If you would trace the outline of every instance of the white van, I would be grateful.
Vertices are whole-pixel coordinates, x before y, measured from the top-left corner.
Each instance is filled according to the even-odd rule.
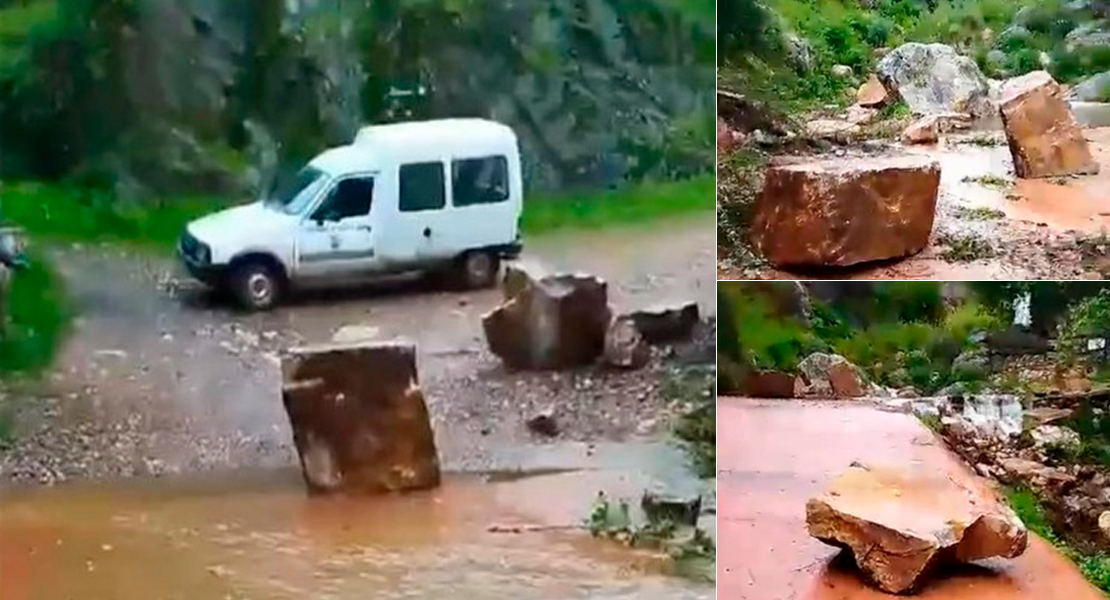
[[[258,202],[225,210],[189,223],[179,243],[179,256],[194,277],[214,287],[227,287],[248,309],[263,310],[272,307],[288,287],[355,280],[367,276],[415,271],[450,272],[460,284],[473,288],[489,286],[496,282],[501,260],[520,254],[519,223],[522,210],[522,179],[517,138],[509,126],[481,119],[449,119],[365,127],[351,145],[331,149],[318,156],[296,175],[278,183]]]

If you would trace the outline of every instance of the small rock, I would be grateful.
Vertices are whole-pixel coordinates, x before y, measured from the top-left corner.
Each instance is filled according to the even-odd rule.
[[[1107,540],[1110,540],[1110,511],[1104,511],[1099,515],[1098,522],[1099,529]]]
[[[662,305],[632,312],[628,316],[634,323],[639,332],[648,343],[655,344],[661,344],[687,340],[692,334],[700,319],[699,305],[693,301],[668,306]]]
[[[903,131],[902,136],[903,143],[910,144],[936,144],[939,140],[939,131],[938,122],[936,118],[930,115],[923,117],[912,123]]]
[[[845,79],[853,76],[854,72],[850,66],[837,64],[832,67],[831,72],[833,76],[841,79]]]
[[[555,437],[559,435],[560,431],[559,427],[554,415],[554,409],[549,407],[533,416],[527,420],[526,425],[532,432],[548,437]]]
[[[871,108],[880,108],[886,105],[889,99],[889,95],[885,87],[876,75],[872,74],[866,83],[861,85],[857,92],[857,104],[862,107]]]
[[[607,365],[621,369],[633,370],[643,368],[650,360],[652,351],[631,317],[619,317],[612,322],[607,332],[605,341],[604,360]]]

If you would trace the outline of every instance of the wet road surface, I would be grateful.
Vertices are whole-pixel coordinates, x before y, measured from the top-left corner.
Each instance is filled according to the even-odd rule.
[[[307,294],[270,313],[242,316],[185,280],[173,260],[102,247],[59,248],[56,261],[81,313],[75,331],[47,385],[35,390],[21,418],[18,444],[0,455],[0,475],[12,480],[50,482],[73,478],[169,474],[248,467],[284,467],[295,463],[290,434],[280,399],[279,359],[284,348],[328,340],[344,325],[376,328],[378,338],[404,337],[417,342],[421,383],[429,402],[442,461],[450,470],[483,470],[501,449],[537,441],[523,423],[538,412],[553,405],[565,439],[596,441],[660,435],[678,407],[658,392],[663,367],[625,375],[588,369],[566,373],[510,374],[485,348],[479,317],[500,302],[500,292],[446,293],[406,283]],[[712,242],[709,213],[655,226],[555,234],[527,242],[526,259],[551,267],[593,273],[609,279],[613,306],[622,311],[663,302],[695,299],[707,313],[715,307]]]
[[[9,600],[87,599],[92,600],[216,599],[227,598],[246,600],[468,598],[481,599],[708,600],[714,598],[713,585],[668,576],[670,565],[663,557],[593,539],[579,528],[599,488],[615,496],[632,495],[681,474],[682,455],[659,445],[604,446],[590,453],[571,443],[542,452],[526,451],[516,458],[529,474],[488,478],[472,475],[449,475],[441,488],[428,493],[360,499],[307,497],[295,470],[243,471],[233,474],[34,488],[0,495],[0,597]],[[581,470],[558,472],[536,470],[544,462]]]
[[[1103,235],[1110,226],[1110,127],[1083,130],[1102,169],[1099,175],[1039,180],[1016,180],[1012,159],[1002,131],[982,131],[944,136],[939,146],[891,146],[889,153],[905,152],[932,157],[941,163],[942,177],[935,224],[930,243],[923,252],[907,259],[864,265],[857,268],[810,272],[788,272],[772,269],[749,271],[718,265],[718,279],[764,278],[769,279],[865,279],[884,280],[909,279],[958,280],[1075,279],[1101,278],[1098,265],[1090,263],[1076,246],[1078,241]],[[956,257],[946,253],[953,241],[976,239],[989,250]]]
[[[911,415],[884,411],[862,403],[802,401],[773,401],[721,398],[718,404],[718,597],[729,600],[854,600],[897,598],[866,587],[852,570],[834,559],[839,551],[807,536],[805,527],[805,502],[856,461],[880,465],[916,462],[971,482],[975,476],[926,428]],[[1077,569],[1045,542],[1031,535],[1029,550],[1014,561],[987,561],[935,581],[915,597],[933,600],[1038,600],[1042,599],[1095,600],[1104,597],[1085,581]]]

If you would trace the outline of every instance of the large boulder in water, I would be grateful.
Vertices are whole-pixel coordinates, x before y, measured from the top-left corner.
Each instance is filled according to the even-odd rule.
[[[399,342],[323,346],[293,350],[283,363],[283,402],[289,418],[305,481],[310,491],[316,493],[381,493],[432,488],[440,484],[439,463],[428,411],[418,382],[414,345]]]
[[[876,69],[877,76],[891,93],[900,96],[915,114],[924,115],[938,113],[966,113],[978,118],[992,116],[996,109],[990,101],[990,91],[988,82],[975,61],[968,57],[960,55],[950,46],[938,44],[907,43],[890,52],[881,60]]]
[[[975,481],[958,482],[948,474],[929,471],[924,468],[885,468],[853,464],[849,470],[834,481],[824,494],[809,500],[806,507],[806,522],[810,535],[822,541],[848,550],[865,576],[877,587],[887,593],[900,594],[918,591],[940,567],[994,557],[1013,558],[1023,554],[1028,544],[1028,532],[1016,514],[989,489]]]
[[[925,157],[896,156],[884,158],[840,158],[772,167],[766,173],[764,190],[756,203],[754,223],[751,231],[753,246],[773,264],[780,267],[819,266],[848,266],[871,261],[902,257],[921,251],[927,243],[933,226],[940,179],[940,164]]]
[[[537,268],[517,264],[508,266],[503,285],[506,302],[483,317],[483,327],[490,349],[510,368],[539,370],[568,368],[594,364],[605,351],[612,314],[608,304],[607,283],[598,277],[579,274],[544,274]]]
[[[1014,163],[1016,176],[1024,178],[1038,178],[1069,175],[1098,173],[1099,167],[1060,87],[1050,74],[1044,71],[1037,71],[1006,81],[1002,86],[1000,107],[1003,122]]]

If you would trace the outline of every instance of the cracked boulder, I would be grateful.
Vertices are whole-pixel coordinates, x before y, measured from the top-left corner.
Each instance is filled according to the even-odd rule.
[[[831,484],[825,493],[810,500],[805,507],[808,533],[825,543],[846,549],[852,556],[865,578],[886,593],[901,594],[917,592],[944,566],[995,557],[1014,558],[1025,552],[1028,540],[1026,527],[1012,510],[984,485],[980,485],[969,475],[959,478],[923,468],[866,466],[856,463]]]
[[[369,494],[428,489],[440,485],[440,468],[428,411],[418,381],[414,346],[403,342],[365,343],[294,349],[283,362],[283,402],[290,421],[306,485],[311,493],[348,493]]]
[[[990,99],[990,87],[988,81],[972,58],[960,55],[952,46],[940,44],[907,43],[888,53],[879,63],[876,68],[877,77],[891,94],[901,98],[909,107],[914,114],[921,115],[940,113],[967,113],[976,118],[988,117],[994,115],[995,109]]]
[[[503,285],[506,302],[485,315],[482,320],[485,336],[491,350],[510,368],[525,370],[554,370],[592,365],[604,355],[611,317],[607,293],[607,282],[595,276],[578,274],[546,274],[534,267],[514,264],[507,269]]]
[[[1058,83],[1046,71],[1036,71],[1007,81],[1002,85],[1000,106],[1002,119],[1013,160],[1016,176],[1023,178],[1040,178],[1071,175],[1097,174],[1100,166],[1094,158],[1084,135]]]
[[[802,374],[812,395],[821,395],[838,399],[863,397],[870,392],[872,385],[859,367],[839,355],[816,352],[808,356],[798,364],[798,369]]]
[[[842,267],[880,260],[899,258],[918,253],[926,246],[933,227],[940,180],[940,165],[927,157],[895,156],[884,158],[839,158],[775,166],[767,170],[763,191],[756,203],[751,236],[753,246],[775,267]]]

